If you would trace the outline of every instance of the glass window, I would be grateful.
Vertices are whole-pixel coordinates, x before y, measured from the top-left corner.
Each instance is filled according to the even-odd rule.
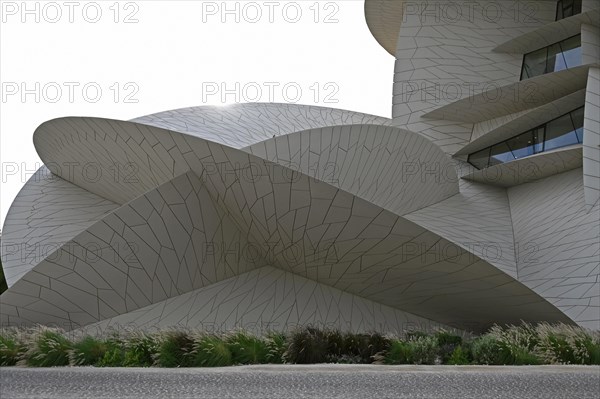
[[[562,70],[567,69],[567,66],[559,44],[555,44],[548,47],[548,55],[547,66],[544,73],[554,72]]]
[[[544,74],[546,71],[547,55],[548,49],[546,48],[541,49],[525,55],[524,60],[522,73],[521,80]]]
[[[544,149],[546,151],[578,143],[578,139],[570,115],[568,114],[548,123],[546,127]]]
[[[522,158],[534,154],[534,147],[533,132],[531,131],[512,138],[507,141],[507,144],[516,159]]]
[[[578,66],[582,64],[581,41],[581,35],[578,35],[524,55],[521,77],[521,80],[541,75],[547,73],[559,71]]]
[[[563,0],[558,0],[557,5],[556,14],[556,18],[555,20],[557,21],[564,18],[564,9]]]
[[[490,159],[489,166],[491,166],[511,161],[515,159],[506,142],[502,142],[491,147],[490,155]]]
[[[577,35],[561,42],[560,45],[566,64],[566,68],[572,68],[578,66],[582,64],[581,47],[581,36]]]
[[[469,155],[468,160],[468,162],[477,168],[480,169],[486,168],[488,165],[489,158],[490,148],[486,148],[486,149],[480,151]]]
[[[584,114],[584,108],[582,107],[571,112],[571,117],[573,124],[576,129],[575,131],[577,136],[578,141],[579,143],[583,143],[583,136]]]
[[[584,106],[570,112],[543,125],[509,139],[505,141],[479,151],[468,156],[468,162],[477,168],[481,169],[546,151],[583,142]]]
[[[579,127],[581,128],[577,128],[575,131],[577,138],[577,139],[579,143],[583,143],[583,127]]]
[[[556,21],[565,18],[578,14],[582,12],[582,0],[558,0],[557,4],[556,17]]]
[[[532,135],[533,133],[534,151],[535,153],[539,153],[543,151],[544,137],[545,127],[543,126],[532,130]]]

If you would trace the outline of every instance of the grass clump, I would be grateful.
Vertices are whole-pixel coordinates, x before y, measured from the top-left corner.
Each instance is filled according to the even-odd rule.
[[[596,365],[600,364],[600,332],[595,332],[564,324],[552,325],[545,323],[541,323],[536,329],[538,340],[536,347],[536,353],[541,358],[544,363],[557,364],[579,364]]]
[[[123,367],[125,364],[125,342],[118,335],[114,335],[103,341],[106,349],[103,356],[99,361],[98,365],[102,367]]]
[[[86,366],[84,365],[96,366],[100,365],[104,357],[107,350],[107,346],[105,342],[91,336],[85,336],[85,337],[74,343],[69,354],[69,364],[72,366]]]
[[[347,355],[355,357],[358,361],[358,363],[369,364],[374,362],[375,356],[388,350],[390,346],[390,339],[379,333],[373,332],[374,333],[362,334],[347,334],[346,339],[347,346],[345,348],[345,352]]]
[[[129,335],[125,341],[124,348],[123,365],[127,367],[151,367],[154,363],[154,357],[158,348],[158,344],[154,336],[141,332],[134,332]]]
[[[21,341],[18,330],[14,329],[2,329],[0,332],[0,366],[13,366],[17,364],[22,357],[25,351],[25,347]]]
[[[471,364],[471,358],[470,351],[461,345],[456,347],[450,355],[448,359],[443,363],[453,365],[466,365]]]
[[[403,340],[396,339],[391,341],[390,346],[388,350],[385,354],[381,356],[380,361],[382,363],[390,365],[408,364],[412,364],[412,351],[411,347],[407,342]]]
[[[462,336],[450,331],[441,331],[431,334],[413,330],[400,337],[391,338],[378,333],[354,333],[308,327],[299,328],[289,333],[272,332],[260,337],[239,329],[225,334],[209,334],[204,332],[171,330],[153,333],[134,332],[114,333],[105,337],[84,336],[72,341],[59,329],[47,327],[0,329],[0,366],[25,365],[35,367],[66,366],[135,367],[221,367],[239,364],[293,363],[300,364],[328,363],[429,364],[464,365],[468,364],[509,365],[564,364],[600,365],[600,332],[564,324],[531,324],[523,323],[519,325],[495,326],[482,335],[474,338],[468,335]]]
[[[500,348],[498,340],[494,337],[489,335],[484,335],[477,338],[473,341],[471,346],[473,359],[476,364],[491,365],[497,365],[502,364],[499,348]]]
[[[289,344],[284,356],[286,362],[300,364],[304,364],[325,363],[328,359],[328,345],[327,335],[324,331],[311,327],[307,327],[294,330],[289,337]]]
[[[431,365],[435,364],[438,357],[438,343],[436,338],[432,336],[422,336],[407,342],[409,343],[412,363],[417,364],[422,364]]]
[[[535,327],[524,322],[522,325],[516,326],[512,325],[505,327],[493,326],[487,334],[496,340],[497,360],[498,364],[515,365],[537,365],[542,363],[535,350],[539,340]]]
[[[155,362],[156,365],[162,367],[188,367],[193,366],[190,353],[193,349],[194,341],[187,333],[180,331],[169,331],[160,335],[158,341],[158,345]]]
[[[452,361],[458,361],[457,355],[461,354],[465,354],[462,347],[456,355],[455,352],[463,343],[463,338],[460,336],[444,330],[441,330],[434,335],[437,341],[438,349],[438,354],[440,362],[445,364],[448,363],[453,355],[456,357]]]
[[[284,357],[287,347],[286,335],[282,333],[275,332],[271,332],[266,335],[265,342],[267,350],[266,358],[265,359],[267,363],[277,364],[281,364],[285,362]]]
[[[399,339],[392,340],[388,351],[385,356],[379,358],[386,364],[436,364],[438,357],[438,342],[436,337],[423,334],[409,334],[405,340]]]
[[[234,365],[232,353],[228,344],[223,338],[213,335],[199,334],[194,340],[190,354],[190,361],[192,366],[199,367],[222,367]],[[248,354],[240,354],[238,351],[238,356],[243,357]]]
[[[267,363],[267,356],[269,352],[269,349],[266,341],[262,339],[243,331],[238,331],[227,337],[227,345],[231,353],[231,361],[235,364],[262,364]]]
[[[72,344],[60,329],[45,327],[39,327],[33,331],[29,336],[26,344],[28,349],[24,353],[23,360],[27,366],[42,367],[65,366],[69,365],[69,354],[72,348]]]

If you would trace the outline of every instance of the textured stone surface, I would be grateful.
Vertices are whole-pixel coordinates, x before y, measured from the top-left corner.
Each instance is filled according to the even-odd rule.
[[[559,366],[532,367],[528,366],[509,367],[505,366],[385,366],[363,365],[320,365],[288,366],[246,366],[226,368],[206,369],[65,368],[37,369],[0,368],[0,396],[17,399],[34,397],[55,398],[167,398],[181,399],[190,398],[290,398],[362,398],[375,396],[379,398],[457,398],[472,399],[529,398],[534,399],[561,398],[596,399],[600,380],[597,367]]]

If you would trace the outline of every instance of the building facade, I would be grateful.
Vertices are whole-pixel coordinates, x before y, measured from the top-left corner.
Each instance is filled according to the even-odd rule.
[[[70,116],[45,122],[34,133],[35,148],[45,164],[26,184],[9,210],[3,230],[2,261],[9,289],[0,296],[1,325],[55,324],[68,329],[128,326],[143,329],[183,327],[210,329],[286,330],[306,324],[357,331],[447,327],[479,332],[494,323],[562,322],[600,329],[600,27],[600,3],[595,0],[480,1],[365,0],[366,21],[376,40],[396,58],[392,119],[335,109],[289,104],[240,104],[224,107],[196,107],[163,112],[127,121]]]

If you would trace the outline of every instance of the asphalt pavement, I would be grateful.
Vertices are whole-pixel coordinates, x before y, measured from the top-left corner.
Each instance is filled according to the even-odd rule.
[[[365,365],[258,365],[221,368],[168,369],[164,368],[103,368],[81,367],[41,368],[0,368],[0,399],[27,398],[137,398],[163,399],[170,398],[238,398],[242,399],[263,398],[341,398],[345,399],[364,398],[474,398],[478,399],[493,398],[573,398],[577,399],[600,398],[600,366],[387,366]]]

